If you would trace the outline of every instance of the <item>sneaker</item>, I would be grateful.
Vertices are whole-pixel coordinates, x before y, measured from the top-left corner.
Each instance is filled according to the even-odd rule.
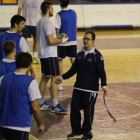
[[[44,100],[44,103],[40,105],[40,110],[51,110],[52,108],[52,106],[48,105]]]
[[[39,63],[36,57],[33,57],[32,59],[32,63],[35,64],[39,64]]]
[[[85,136],[84,136],[80,139],[83,140],[91,140],[93,138],[89,138]]]
[[[64,90],[63,89],[63,88],[61,84],[59,85],[58,83],[58,91]],[[50,87],[49,85],[49,89],[50,91]]]
[[[63,90],[63,88],[61,84],[58,84],[58,89],[59,91]]]
[[[77,135],[72,132],[73,133],[71,133],[68,135],[67,136],[68,139],[71,139],[77,137],[75,136],[80,136],[78,135]]]
[[[56,107],[52,107],[51,112],[59,114],[67,114],[68,111],[64,109],[59,105],[61,104],[57,104],[57,106]]]

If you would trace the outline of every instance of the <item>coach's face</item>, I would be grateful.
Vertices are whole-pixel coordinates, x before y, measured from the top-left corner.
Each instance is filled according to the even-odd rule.
[[[95,40],[92,39],[92,35],[89,33],[87,34],[85,34],[83,39],[84,47],[87,48],[92,48],[95,41]]]
[[[54,10],[53,9],[53,5],[50,5],[49,14],[50,17],[54,16],[53,15]]]
[[[20,25],[16,24],[17,30],[17,32],[21,32],[24,27],[25,29],[25,23],[26,22],[22,21],[18,24]]]

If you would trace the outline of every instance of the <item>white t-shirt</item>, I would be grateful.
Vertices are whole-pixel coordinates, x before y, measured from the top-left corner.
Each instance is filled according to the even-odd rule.
[[[19,43],[19,47],[21,51],[22,52],[26,52],[30,51],[30,50],[26,41],[22,36]],[[12,34],[17,32],[7,31],[5,32],[9,33],[13,33]]]
[[[30,84],[28,89],[29,99],[31,101],[35,101],[37,99],[41,98],[41,95],[39,89],[38,84],[35,78],[34,80],[32,80]],[[19,127],[7,126],[0,126],[2,127],[16,130],[30,132],[30,127],[25,127],[23,128]],[[13,72],[17,75],[25,75],[25,73]],[[2,81],[2,80],[4,76],[0,77],[0,86]]]
[[[56,38],[56,34],[55,27],[51,21],[46,17],[42,17],[38,22],[36,27],[38,42],[38,58],[46,58],[53,57],[57,57],[57,45],[49,45],[47,41],[47,36],[53,34],[53,37]]]
[[[55,23],[55,28],[60,29],[61,25],[61,18],[59,14],[56,14]],[[77,45],[77,41],[70,41],[64,44],[62,43],[57,45],[60,46],[64,46]],[[68,7],[67,9],[61,9],[66,11],[69,10]],[[77,16],[76,18],[76,26],[77,24]]]
[[[18,5],[21,9],[22,7],[22,16],[26,18],[26,22],[25,25],[34,26],[36,26],[37,23],[40,18],[41,8],[40,10],[41,5],[44,0],[20,0]]]

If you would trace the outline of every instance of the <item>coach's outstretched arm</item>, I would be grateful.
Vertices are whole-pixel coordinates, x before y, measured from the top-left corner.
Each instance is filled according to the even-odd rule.
[[[76,58],[70,69],[67,71],[69,72],[67,72],[61,76],[61,77],[57,79],[55,83],[57,84],[61,84],[63,80],[68,79],[73,76],[73,75],[77,73],[78,70],[77,65],[77,56]]]

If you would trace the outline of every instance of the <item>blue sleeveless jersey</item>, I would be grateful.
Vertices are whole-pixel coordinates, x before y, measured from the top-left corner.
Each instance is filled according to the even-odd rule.
[[[10,62],[12,63],[4,62],[1,60],[0,61],[0,77],[7,74],[11,72],[13,72],[17,70],[16,66],[16,62]]]
[[[13,73],[8,73],[10,74],[5,75],[3,79],[2,80],[0,88],[1,96],[1,125],[4,125],[16,127],[29,127],[32,125],[30,124],[31,118],[31,110],[29,96],[28,92],[28,88],[31,82],[34,78],[27,75],[17,75]]]
[[[16,56],[20,51],[19,45],[20,39],[22,36],[17,33],[13,33],[3,32],[5,33],[1,33],[0,36],[0,60],[1,60],[6,57],[4,52],[3,49],[3,45],[5,41],[10,40],[14,41],[16,44]]]
[[[68,41],[73,41],[77,40],[76,33],[76,14],[74,10],[68,9],[70,10],[62,10],[59,12],[57,13],[60,15],[61,19],[61,26],[59,32],[60,33],[66,33],[68,35],[69,39]]]

